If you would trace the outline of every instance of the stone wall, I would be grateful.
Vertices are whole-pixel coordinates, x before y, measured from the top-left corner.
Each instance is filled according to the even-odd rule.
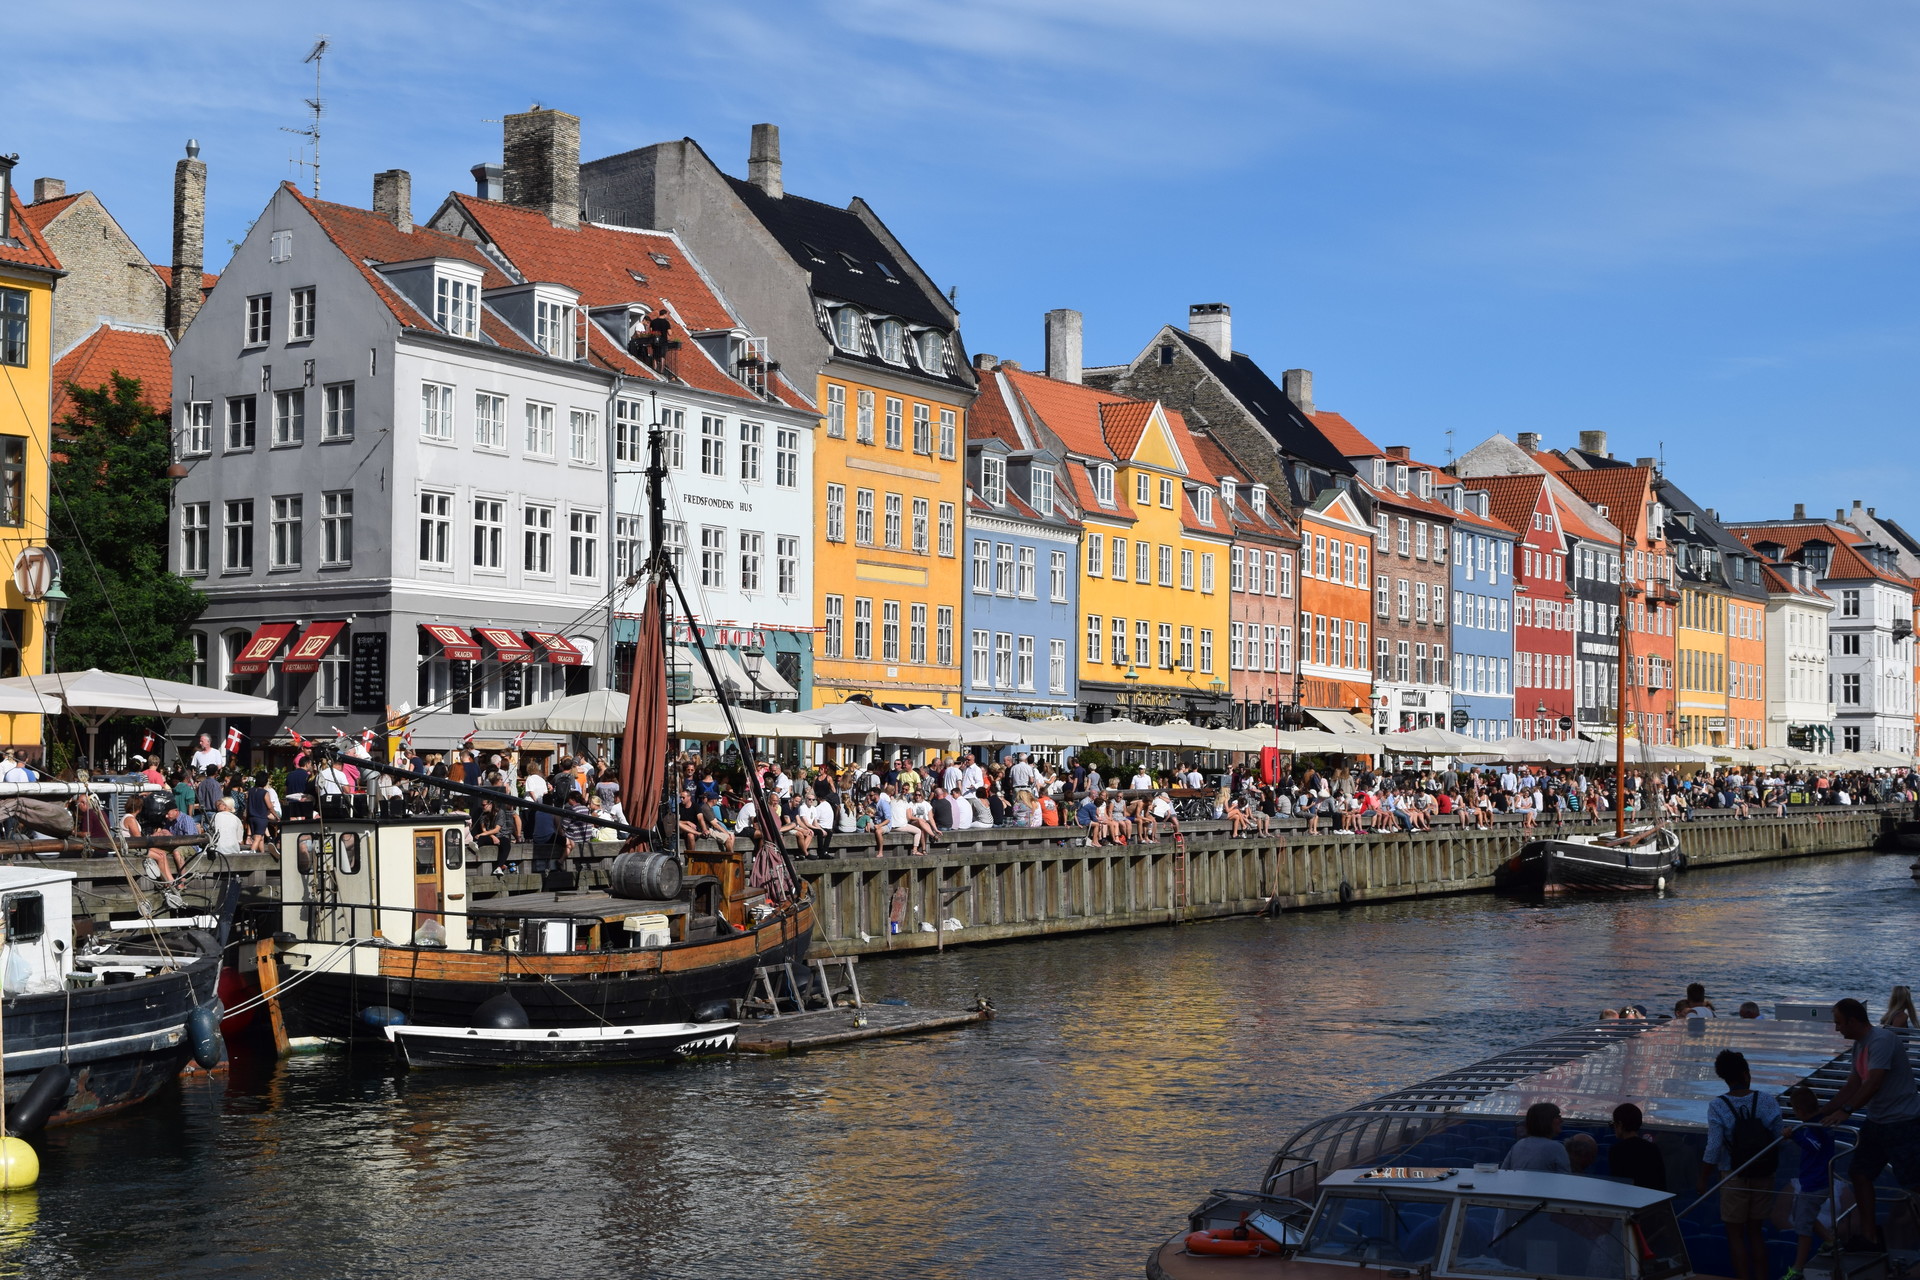
[[[67,274],[57,285],[53,339],[55,354],[64,353],[94,330],[103,321],[158,329],[165,323],[165,286],[146,258],[90,191],[79,196],[46,227],[46,238]]]

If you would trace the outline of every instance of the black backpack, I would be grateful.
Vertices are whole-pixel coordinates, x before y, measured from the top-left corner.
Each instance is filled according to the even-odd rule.
[[[1731,1095],[1723,1096],[1733,1119],[1729,1140],[1730,1163],[1735,1176],[1748,1177],[1771,1176],[1777,1168],[1779,1152],[1773,1145],[1775,1137],[1767,1125],[1757,1118],[1758,1095],[1757,1091],[1751,1095],[1751,1106],[1743,1114],[1735,1105]]]

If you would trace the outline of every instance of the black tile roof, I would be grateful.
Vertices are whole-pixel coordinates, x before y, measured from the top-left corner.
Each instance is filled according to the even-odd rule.
[[[1920,543],[1899,524],[1891,518],[1875,516],[1878,522],[1908,553],[1920,555]]]
[[[930,298],[879,237],[853,211],[790,194],[772,198],[750,182],[728,176],[733,190],[796,262],[811,273],[814,294],[948,331],[952,323],[938,300]]]
[[[1252,359],[1236,351],[1230,360],[1222,360],[1211,346],[1183,330],[1169,327],[1169,331],[1182,341],[1197,361],[1237,400],[1247,408],[1288,457],[1333,474],[1354,474],[1353,466]]]

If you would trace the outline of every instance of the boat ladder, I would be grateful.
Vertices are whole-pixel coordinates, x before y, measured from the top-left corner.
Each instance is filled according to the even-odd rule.
[[[1170,866],[1172,880],[1170,900],[1174,922],[1178,922],[1188,918],[1190,909],[1190,867],[1187,848],[1184,838],[1176,834],[1174,854]]]

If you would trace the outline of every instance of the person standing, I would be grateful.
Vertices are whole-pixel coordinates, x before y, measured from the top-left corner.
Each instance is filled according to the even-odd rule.
[[[194,769],[199,771],[218,770],[225,767],[227,760],[225,751],[213,745],[211,735],[202,732],[198,737],[196,749],[191,757],[190,762]]]
[[[1774,1143],[1784,1133],[1784,1122],[1776,1100],[1751,1088],[1750,1064],[1742,1053],[1723,1049],[1715,1060],[1715,1072],[1727,1086],[1727,1092],[1713,1099],[1708,1106],[1707,1140],[1698,1175],[1698,1190],[1703,1194],[1720,1182],[1720,1214],[1727,1233],[1735,1280],[1768,1280],[1768,1261],[1763,1233],[1774,1199],[1773,1175],[1779,1161]]]
[[[1857,1046],[1847,1081],[1818,1115],[1823,1122],[1859,1111],[1865,1113],[1850,1167],[1860,1230],[1854,1241],[1877,1250],[1883,1247],[1876,1217],[1875,1178],[1890,1165],[1900,1185],[1910,1192],[1920,1187],[1920,1099],[1903,1039],[1892,1028],[1873,1026],[1861,1001],[1847,997],[1833,1005],[1835,1030]]]
[[[1612,1128],[1616,1138],[1608,1153],[1608,1172],[1614,1178],[1627,1180],[1637,1187],[1665,1192],[1668,1188],[1665,1159],[1655,1143],[1642,1132],[1644,1116],[1641,1108],[1631,1103],[1622,1103],[1612,1112]]]

